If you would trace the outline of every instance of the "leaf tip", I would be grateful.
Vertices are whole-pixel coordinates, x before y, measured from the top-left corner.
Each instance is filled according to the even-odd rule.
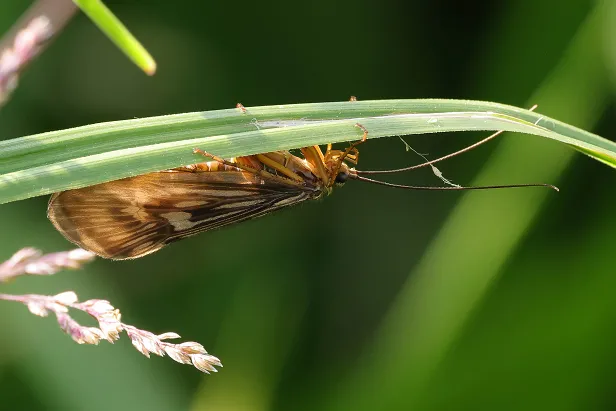
[[[146,63],[144,64],[142,68],[145,73],[149,76],[153,76],[155,74],[157,69],[157,65],[153,58],[150,57]]]

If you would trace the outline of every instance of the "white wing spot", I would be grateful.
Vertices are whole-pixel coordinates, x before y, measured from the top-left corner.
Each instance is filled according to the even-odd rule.
[[[188,221],[193,214],[186,212],[170,212],[161,214],[161,217],[167,219],[169,223],[173,226],[176,231],[181,231],[190,229],[199,223]]]

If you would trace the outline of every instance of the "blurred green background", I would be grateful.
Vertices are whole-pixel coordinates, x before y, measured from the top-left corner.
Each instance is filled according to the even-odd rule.
[[[458,193],[410,192],[351,182],[322,202],[305,204],[264,218],[182,241],[146,258],[126,262],[96,261],[82,270],[44,278],[23,278],[2,288],[2,292],[50,294],[72,289],[83,299],[104,298],[120,308],[126,322],[157,333],[175,330],[187,340],[199,341],[224,363],[220,373],[208,376],[168,359],[146,359],[133,349],[126,335],[114,345],[78,346],[59,330],[54,320],[37,318],[17,303],[0,302],[0,408],[5,409],[60,410],[146,409],[151,410],[481,410],[610,410],[616,408],[616,349],[616,254],[612,250],[616,228],[616,172],[553,142],[531,136],[509,135],[439,166],[446,177],[460,184],[557,183],[560,194],[538,189]],[[610,138],[615,135],[616,7],[609,1],[572,0],[442,1],[345,0],[304,2],[209,2],[181,0],[144,2],[110,1],[105,2],[157,58],[158,72],[152,79],[142,74],[82,15],[78,15],[22,77],[20,87],[0,113],[0,138],[5,139],[96,122],[174,113],[256,105],[369,99],[438,97],[489,100],[524,107],[539,103],[539,112]],[[26,245],[53,252],[71,247],[45,218],[46,197],[0,206],[0,261]],[[395,138],[373,141],[362,146],[359,169],[398,167],[421,161]],[[434,158],[467,145],[484,135],[459,133],[408,137],[413,148]],[[26,1],[4,1],[0,7],[0,28],[5,32],[30,3]],[[396,183],[440,185],[428,169],[391,177]]]

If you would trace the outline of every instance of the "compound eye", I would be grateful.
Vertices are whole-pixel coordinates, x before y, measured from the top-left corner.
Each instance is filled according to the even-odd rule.
[[[338,173],[335,179],[335,183],[339,185],[341,185],[345,183],[348,179],[349,177],[349,173],[346,171],[342,171]]]

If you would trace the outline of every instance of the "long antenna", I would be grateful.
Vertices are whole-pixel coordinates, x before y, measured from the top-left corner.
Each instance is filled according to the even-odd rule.
[[[356,170],[357,174],[384,174],[401,172],[414,170],[420,168],[432,165],[432,164],[451,158],[469,151],[493,139],[505,131],[506,130],[500,130],[481,140],[473,144],[462,149],[439,158],[416,165],[397,169],[385,170]],[[537,108],[537,105],[533,105],[528,111],[532,111]]]
[[[397,184],[371,179],[354,174],[350,174],[349,178],[385,186],[405,189],[418,190],[447,191],[479,190],[491,189],[514,188],[537,187],[543,187],[552,189],[558,192],[559,190],[555,185],[540,183],[523,184],[503,185],[481,186],[472,186],[468,187],[456,186],[414,186]]]

